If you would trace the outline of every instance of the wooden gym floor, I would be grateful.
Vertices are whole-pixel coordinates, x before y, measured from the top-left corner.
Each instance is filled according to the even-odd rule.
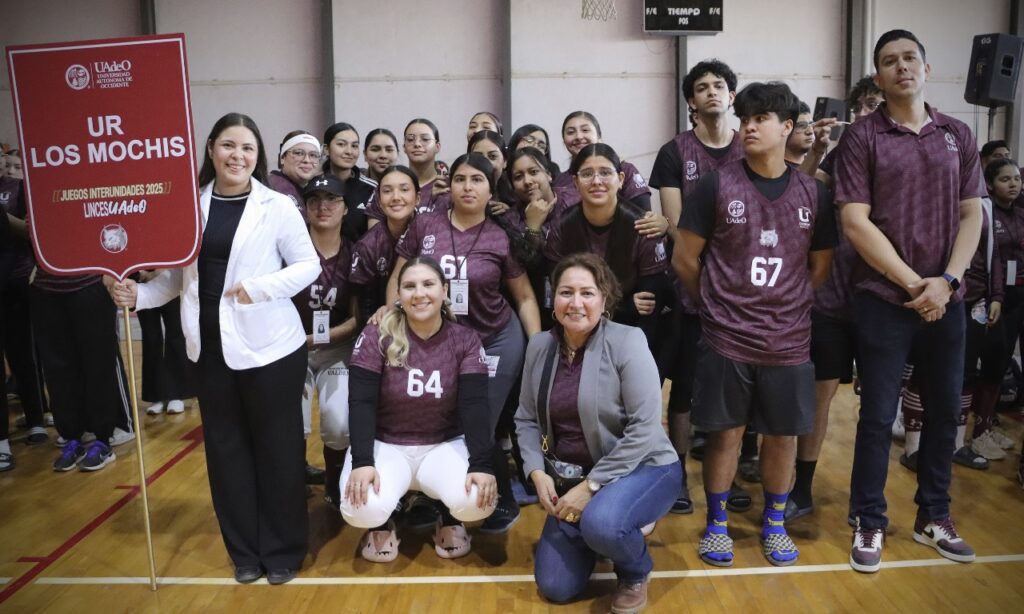
[[[150,592],[134,442],[116,448],[118,460],[99,473],[54,473],[49,467],[59,451],[51,443],[31,448],[24,444],[25,431],[12,430],[17,469],[0,475],[0,612],[182,612],[186,611],[345,612],[607,612],[614,584],[609,565],[600,565],[583,600],[556,607],[541,600],[532,581],[532,554],[544,516],[539,506],[524,507],[522,518],[504,538],[475,535],[471,555],[451,562],[435,556],[429,534],[401,533],[401,556],[391,565],[370,564],[355,556],[361,531],[347,526],[323,504],[321,486],[310,500],[311,552],[297,580],[286,586],[236,585],[210,503],[198,411],[193,400],[184,415],[143,416],[151,514],[159,590]],[[856,574],[847,564],[851,532],[846,523],[848,483],[857,403],[850,386],[842,386],[832,409],[831,428],[815,478],[816,512],[788,527],[802,553],[798,565],[788,568],[771,568],[761,555],[757,538],[762,500],[759,486],[750,484],[756,503],[750,512],[730,515],[737,564],[731,569],[712,568],[699,561],[696,544],[705,525],[699,462],[688,462],[689,478],[696,505],[695,515],[665,517],[648,540],[656,568],[650,586],[649,612],[848,612],[1019,612],[1024,595],[1024,493],[1014,480],[1019,448],[984,473],[954,466],[953,512],[962,533],[979,553],[978,561],[969,565],[952,563],[912,540],[914,475],[897,463],[902,446],[893,444],[887,493],[892,519],[881,571],[873,575]],[[1017,415],[1003,414],[1003,429],[1019,442],[1023,430]],[[310,462],[322,466],[319,443],[314,436],[307,449]]]

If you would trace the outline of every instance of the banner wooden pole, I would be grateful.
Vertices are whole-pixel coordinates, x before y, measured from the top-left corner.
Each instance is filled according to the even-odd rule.
[[[133,420],[135,425],[136,440],[136,449],[139,469],[142,500],[144,511],[144,525],[147,545],[150,585],[152,591],[157,591],[154,550],[151,530],[146,473],[143,452],[143,432],[142,423],[139,418],[133,345],[132,340],[129,308],[125,307],[123,312],[125,339],[128,361],[128,378]]]

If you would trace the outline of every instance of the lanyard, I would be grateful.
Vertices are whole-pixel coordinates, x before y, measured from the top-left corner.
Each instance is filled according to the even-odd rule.
[[[329,277],[324,277],[326,271],[322,262],[321,267],[321,274],[316,281],[320,282],[322,280],[324,281],[318,285],[327,287],[329,283],[331,288],[336,288],[334,280],[336,279],[342,250],[344,247],[344,240],[343,240],[335,257],[335,262]],[[329,258],[324,257],[318,251],[318,255],[325,263]],[[324,305],[321,299],[321,306]],[[332,309],[329,305],[327,309]]]
[[[455,260],[456,274],[456,279],[461,279],[461,274],[462,268],[456,248],[456,243],[454,235],[453,210],[449,210],[449,228],[452,247],[452,254]],[[466,275],[468,279],[468,258],[478,241],[487,222],[486,216],[484,220],[480,225],[480,227],[469,249],[466,253]]]

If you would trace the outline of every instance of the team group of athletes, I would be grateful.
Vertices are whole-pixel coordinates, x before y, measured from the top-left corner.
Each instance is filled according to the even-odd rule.
[[[361,138],[351,124],[333,124],[320,140],[304,130],[287,134],[279,150],[279,170],[269,173],[258,127],[246,115],[226,114],[211,131],[200,176],[204,229],[201,257],[188,268],[107,285],[114,304],[151,312],[175,300],[180,342],[164,344],[169,362],[194,361],[214,508],[239,581],[288,582],[300,567],[308,549],[304,481],[324,480],[327,501],[353,526],[366,528],[359,554],[384,563],[398,557],[398,527],[434,527],[435,550],[443,559],[467,555],[472,538],[463,523],[480,521],[481,533],[505,533],[518,520],[520,503],[538,501],[548,514],[535,562],[538,587],[553,602],[578,596],[598,557],[611,558],[620,581],[612,610],[637,611],[646,601],[646,579],[652,566],[643,537],[665,512],[693,513],[684,464],[691,445],[702,460],[708,521],[698,547],[702,560],[717,567],[734,564],[727,514],[753,505],[736,475],[764,484],[761,547],[769,564],[790,566],[800,554],[785,525],[814,511],[811,482],[839,382],[850,381],[855,355],[862,395],[850,487],[851,567],[865,573],[879,570],[887,521],[884,492],[893,425],[902,404],[908,449],[900,461],[918,473],[913,539],[958,562],[975,559],[950,516],[951,463],[982,468],[1014,444],[992,426],[999,389],[1024,319],[1017,266],[1024,254],[1020,171],[1002,142],[979,149],[968,127],[925,104],[926,50],[911,32],[896,29],[881,36],[874,49],[875,75],[860,81],[849,95],[854,121],[811,120],[810,110],[782,82],[752,83],[738,92],[735,72],[717,59],[696,64],[681,85],[695,125],[660,148],[649,184],[659,191],[662,216],[651,212],[650,191],[641,173],[602,141],[598,118],[581,110],[566,117],[561,134],[573,160],[565,173],[551,161],[547,131],[529,123],[506,138],[499,118],[485,111],[470,118],[467,150],[448,167],[439,161],[440,135],[429,119],[413,119],[399,138],[382,128],[361,139],[367,168],[358,168]],[[51,389],[58,430],[68,442],[54,468],[113,459],[113,451],[81,446],[82,414],[72,430]],[[325,467],[322,475],[305,464],[301,434],[310,435],[313,398],[318,400]],[[660,380],[671,380],[667,435],[661,427]],[[967,413],[975,413],[973,442],[963,442]],[[741,120],[739,132],[728,127],[731,112]]]

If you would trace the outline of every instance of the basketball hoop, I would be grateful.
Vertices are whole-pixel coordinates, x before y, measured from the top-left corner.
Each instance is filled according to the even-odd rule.
[[[582,0],[582,11],[581,18],[588,20],[597,20],[606,21],[617,18],[617,12],[615,4],[615,0]]]

